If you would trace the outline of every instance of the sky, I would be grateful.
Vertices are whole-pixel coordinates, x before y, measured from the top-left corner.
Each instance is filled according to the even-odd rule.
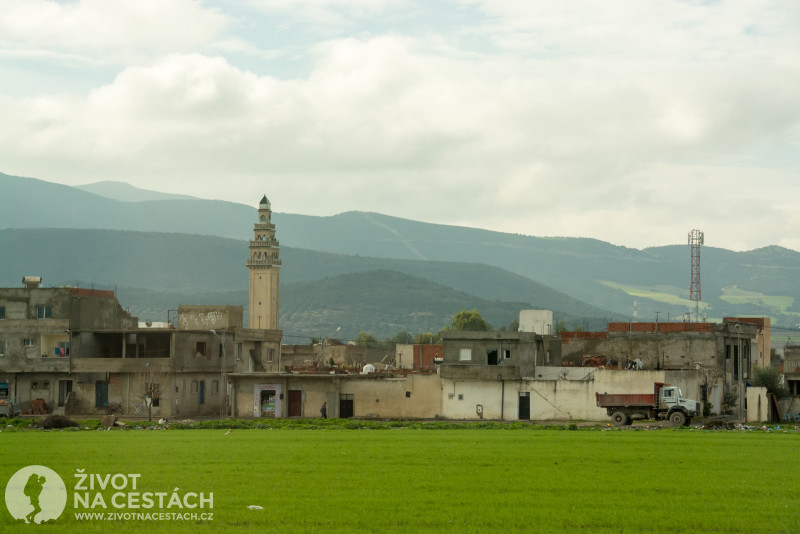
[[[255,205],[266,192],[274,211],[325,216],[354,210],[376,212],[403,218],[538,236],[590,237],[633,248],[686,243],[690,230],[703,230],[706,245],[744,251],[775,244],[800,251],[800,3],[795,0],[672,1],[394,0],[75,0],[0,0],[0,172],[73,186],[108,180],[126,182],[141,188]]]

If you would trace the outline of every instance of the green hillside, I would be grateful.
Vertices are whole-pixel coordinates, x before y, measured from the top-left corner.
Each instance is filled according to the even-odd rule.
[[[372,213],[350,212],[324,218],[275,212],[273,218],[283,248],[331,253],[284,265],[283,279],[286,283],[317,280],[323,271],[314,262],[324,261],[330,275],[377,269],[388,269],[427,279],[483,298],[530,301],[535,307],[560,309],[586,317],[595,317],[607,310],[629,317],[636,302],[639,320],[654,320],[656,315],[678,317],[687,311],[689,276],[689,249],[684,245],[640,250],[617,246],[594,239],[538,237],[419,222]],[[195,198],[131,201],[135,199],[158,198],[118,183],[89,188],[106,196],[38,180],[0,174],[0,228],[97,228],[160,233],[156,236],[190,234],[203,235],[212,246],[198,245],[184,237],[165,245],[162,238],[137,237],[134,249],[101,239],[90,260],[56,243],[21,250],[27,259],[47,254],[39,264],[18,264],[25,271],[32,265],[62,264],[69,278],[119,285],[113,274],[101,269],[103,255],[113,254],[125,258],[136,287],[198,287],[224,290],[235,289],[238,275],[220,276],[213,274],[225,264],[228,275],[244,268],[238,259],[244,257],[239,240],[248,239],[257,210],[250,206]],[[741,253],[706,246],[702,252],[702,296],[709,317],[718,318],[727,315],[769,315],[775,324],[800,325],[800,253],[775,246]],[[169,273],[156,268],[145,249],[162,250],[156,265],[173,253],[182,257],[168,260]],[[497,285],[484,270],[488,265],[504,272],[505,282]],[[220,237],[236,239],[225,244],[212,241]],[[205,271],[192,271],[191,264],[207,266]],[[731,296],[738,291],[748,292],[749,298]],[[349,258],[356,256],[365,261],[357,266]],[[176,272],[192,272],[191,276],[175,277]],[[285,261],[293,259],[287,251]]]
[[[480,265],[355,257],[282,247],[280,327],[310,337],[333,321],[347,331],[371,330],[375,335],[390,336],[400,331],[437,331],[448,323],[453,313],[464,308],[478,308],[487,320],[499,327],[517,319],[520,309],[537,308],[552,309],[558,318],[573,323],[601,328],[607,320],[620,317],[582,303],[542,285],[497,268]],[[45,286],[67,285],[115,289],[122,305],[142,320],[166,321],[168,312],[181,304],[227,304],[247,306],[247,242],[207,236],[100,230],[1,230],[0,245],[5,260],[0,264],[0,286],[17,287],[23,275],[42,275]]]

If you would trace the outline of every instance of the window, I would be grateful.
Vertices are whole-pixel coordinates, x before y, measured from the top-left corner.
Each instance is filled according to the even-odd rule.
[[[45,389],[49,389],[50,385],[48,380],[43,380],[41,381],[33,381],[31,384],[31,389],[36,390]]]
[[[472,357],[471,356],[471,349],[467,348],[466,349],[462,348],[459,353],[459,360],[462,361],[471,361]]]
[[[199,358],[200,357],[205,357],[206,353],[206,342],[197,342],[196,345],[196,352],[195,356]]]
[[[506,359],[510,359],[511,357],[511,350],[509,349],[504,349],[504,358]]]
[[[150,395],[151,401],[151,407],[159,407],[160,403],[160,387],[159,383],[152,383],[150,384],[146,384],[146,391],[148,391]]]
[[[43,319],[52,318],[52,306],[37,305],[37,319]]]
[[[405,394],[406,398],[410,398],[411,396],[411,391],[406,391]]]
[[[243,349],[243,343],[239,342],[241,343],[237,343],[236,360],[240,360],[242,359]]]
[[[0,306],[0,319],[5,319],[5,306]]]
[[[4,356],[5,346],[5,341],[0,340],[0,357],[2,357]]]
[[[552,351],[548,350],[546,352],[546,362],[544,362],[548,364],[551,363],[551,352]]]
[[[58,357],[65,357],[70,355],[70,342],[59,342],[55,350],[55,355]]]
[[[215,380],[211,382],[211,391],[213,394],[217,394],[219,391],[219,381]]]
[[[31,347],[35,346],[35,343],[33,339],[29,338],[24,338],[23,343],[25,347]]]
[[[269,349],[267,349],[267,362],[273,362],[274,358],[274,354],[275,350],[271,348]]]

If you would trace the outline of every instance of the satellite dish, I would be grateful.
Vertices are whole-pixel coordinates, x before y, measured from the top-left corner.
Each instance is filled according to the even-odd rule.
[[[151,327],[152,325],[152,320],[146,320],[145,324],[146,324],[147,327]]]

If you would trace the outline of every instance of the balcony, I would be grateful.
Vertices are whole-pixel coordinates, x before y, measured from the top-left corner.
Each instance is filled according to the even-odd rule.
[[[283,263],[278,259],[265,259],[255,260],[251,259],[247,261],[247,267],[264,267],[279,266]]]

